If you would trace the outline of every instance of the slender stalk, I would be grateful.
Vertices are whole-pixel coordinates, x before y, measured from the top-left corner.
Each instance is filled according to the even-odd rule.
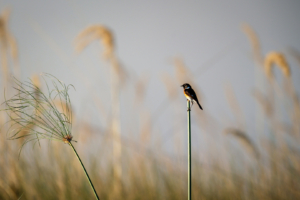
[[[89,176],[79,156],[77,153],[77,152],[71,142],[69,142],[69,144],[72,148],[77,157],[80,162],[83,169],[89,182],[91,187],[92,187],[94,193],[97,200],[100,200],[100,198],[99,198],[95,189]]]
[[[192,162],[191,155],[191,122],[190,117],[191,119],[190,113],[191,109],[190,105],[190,101],[187,101],[187,116],[188,132],[188,200],[191,200],[192,198],[192,193],[191,191],[192,185],[191,172],[192,174],[191,168],[192,170],[191,165],[191,160]]]
[[[120,79],[120,75],[118,69],[120,67],[118,64],[117,58],[114,56],[112,56],[111,77],[111,88],[112,88],[111,92],[112,114],[113,119],[112,120],[112,130],[114,139],[113,144],[113,149],[114,163],[113,170],[115,182],[114,187],[114,192],[118,194],[120,191],[121,186],[122,168],[121,158],[122,152],[122,147],[121,138],[120,131],[121,133],[120,116]]]

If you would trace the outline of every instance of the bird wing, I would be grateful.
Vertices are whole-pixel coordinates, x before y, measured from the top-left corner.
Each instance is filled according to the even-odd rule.
[[[197,97],[194,91],[195,90],[190,89],[186,89],[188,90],[185,90],[185,93],[189,96],[196,101],[198,101]]]
[[[190,97],[195,101],[196,101],[201,110],[203,110],[203,109],[199,102],[198,101],[196,94],[193,89],[186,89],[188,90],[184,90],[185,94]]]

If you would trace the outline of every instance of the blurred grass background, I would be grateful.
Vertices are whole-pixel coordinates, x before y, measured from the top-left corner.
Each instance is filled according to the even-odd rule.
[[[200,88],[204,87],[196,84],[196,78],[180,57],[173,60],[174,70],[172,74],[161,72],[161,85],[168,95],[156,111],[149,109],[145,103],[151,75],[138,76],[126,68],[115,51],[114,33],[105,26],[97,25],[85,28],[76,38],[74,48],[82,53],[89,44],[100,41],[101,53],[101,61],[106,63],[108,80],[105,84],[109,87],[101,94],[91,94],[88,98],[92,99],[97,109],[83,116],[74,116],[73,132],[76,148],[86,167],[101,199],[185,199],[187,195],[186,118],[186,104],[181,97],[182,91],[179,86],[187,80],[195,88],[201,103],[206,97],[202,94]],[[288,51],[288,56],[275,50],[265,55],[261,51],[260,42],[254,30],[246,24],[243,29],[251,44],[252,59],[255,70],[255,87],[251,93],[255,102],[255,133],[250,132],[245,118],[249,114],[242,109],[233,89],[228,83],[224,88],[226,96],[222,101],[227,101],[235,122],[223,117],[222,121],[215,119],[202,102],[205,112],[200,112],[197,107],[193,107],[192,123],[192,133],[194,137],[193,156],[193,199],[300,199],[300,151],[299,147],[300,137],[300,104],[297,89],[293,82],[291,69],[288,58],[300,61],[299,52],[293,48]],[[94,197],[80,165],[69,148],[57,142],[42,142],[41,146],[26,145],[19,158],[18,151],[22,142],[17,140],[9,141],[6,134],[9,125],[5,113],[1,112],[0,119],[1,130],[0,151],[0,199],[93,199]],[[8,19],[10,14],[8,10],[2,10],[0,21],[1,75],[2,89],[8,97],[14,94],[12,76],[20,78],[22,74],[18,62],[19,50],[14,36],[9,29]],[[31,78],[38,87],[44,87],[35,73]],[[171,116],[165,123],[161,117],[166,112],[171,112]],[[86,90],[93,90],[82,78],[78,83],[85,85]],[[95,125],[94,115],[102,119],[101,126]],[[126,117],[121,117],[120,111],[121,107],[126,107]],[[165,137],[166,130],[173,137]],[[2,91],[1,93],[1,102],[5,101]],[[125,98],[119,94],[129,94]],[[165,109],[168,105],[173,109]],[[108,110],[107,105],[113,105]]]

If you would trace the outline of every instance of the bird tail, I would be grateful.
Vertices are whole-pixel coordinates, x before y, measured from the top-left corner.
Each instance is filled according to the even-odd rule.
[[[197,100],[197,103],[201,110],[203,110],[203,109]]]

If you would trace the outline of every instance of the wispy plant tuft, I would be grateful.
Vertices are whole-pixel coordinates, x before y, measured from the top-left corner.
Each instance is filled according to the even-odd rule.
[[[9,99],[5,99],[4,105],[6,106],[5,110],[9,117],[10,127],[7,134],[9,139],[16,139],[25,138],[20,151],[21,152],[23,146],[32,140],[35,144],[42,139],[54,140],[66,143],[70,145],[79,161],[94,192],[96,199],[100,199],[99,198],[89,176],[76,150],[71,142],[73,138],[71,133],[72,129],[72,114],[71,103],[68,91],[74,85],[67,85],[50,74],[45,74],[43,77],[48,92],[47,94],[42,91],[37,83],[33,80],[22,82],[14,78],[16,94]],[[45,78],[45,77],[49,78],[53,86],[51,90]],[[57,108],[58,105],[60,109]]]
[[[21,82],[15,78],[14,81],[16,85],[14,89],[18,92],[11,98],[7,100],[5,96],[5,104],[7,113],[9,117],[11,126],[8,132],[8,138],[13,139],[26,138],[22,146],[28,142],[32,141],[36,143],[43,139],[55,140],[65,142],[65,138],[69,138],[70,142],[72,138],[71,132],[72,128],[72,116],[71,103],[68,92],[72,85],[67,85],[62,82],[53,76],[45,73],[46,77],[50,78],[54,88],[50,89],[48,84],[43,75],[43,78],[48,90],[48,94],[43,93],[40,88],[32,81]],[[54,102],[59,100],[62,105],[63,109],[59,111]]]

